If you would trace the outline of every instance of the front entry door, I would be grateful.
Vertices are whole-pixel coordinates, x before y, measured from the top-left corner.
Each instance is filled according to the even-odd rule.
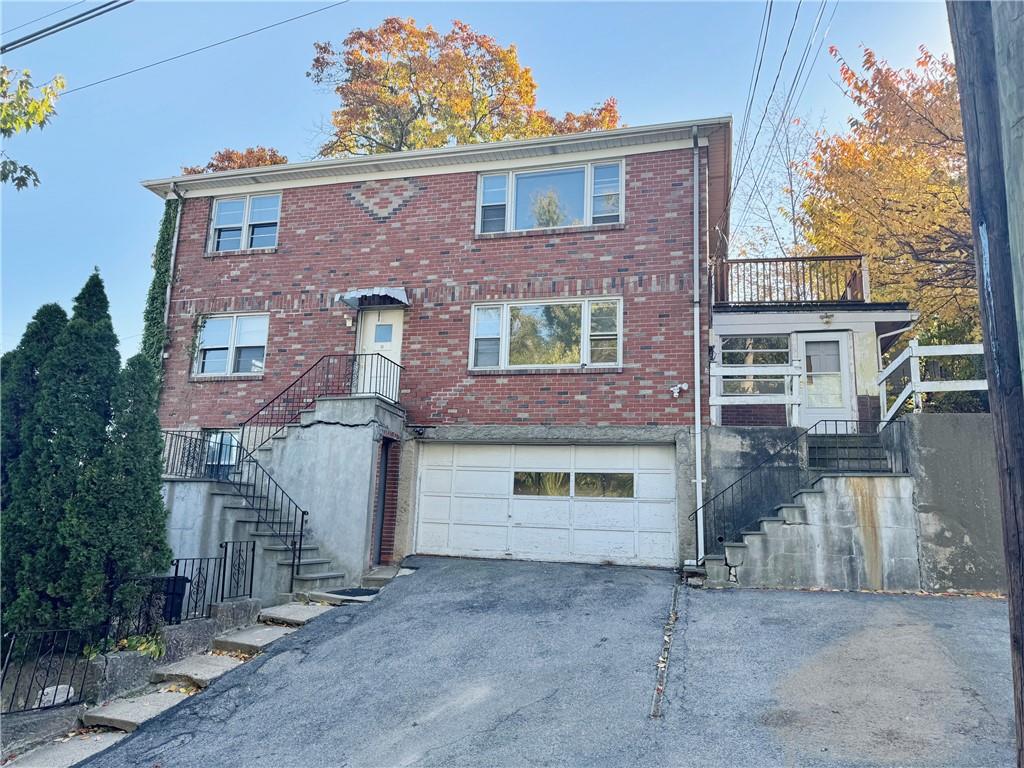
[[[810,427],[822,420],[848,421],[855,419],[852,394],[854,390],[848,345],[848,333],[822,333],[818,334],[802,334],[798,336],[800,353],[803,359],[804,371],[801,382],[800,422],[803,427]],[[827,432],[846,432],[846,424],[828,425]]]
[[[404,314],[404,309],[366,309],[359,312],[358,356],[353,374],[353,394],[380,395],[395,402],[398,398],[399,370],[396,364],[400,364]]]

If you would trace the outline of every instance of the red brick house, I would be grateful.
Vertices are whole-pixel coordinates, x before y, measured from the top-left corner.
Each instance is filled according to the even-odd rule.
[[[797,425],[801,371],[763,375],[747,370],[752,364],[789,365],[804,354],[827,358],[859,338],[861,352],[843,358],[843,388],[878,333],[911,318],[904,306],[869,304],[864,277],[845,275],[836,295],[742,294],[750,279],[727,271],[731,118],[716,118],[565,136],[299,163],[145,182],[160,197],[181,199],[170,287],[161,420],[167,431],[202,430],[209,464],[249,467],[223,479],[236,483],[269,476],[256,498],[279,495],[288,501],[260,502],[277,550],[302,557],[299,577],[317,587],[355,583],[367,567],[415,553],[676,566],[704,555],[689,514],[702,503],[701,430],[713,422]],[[186,547],[201,518],[229,538],[244,520],[175,486],[168,492],[176,540]],[[828,349],[778,329],[780,311],[805,313],[802,331],[830,331]],[[858,402],[851,388],[843,395],[843,418],[857,419]],[[828,318],[827,312],[854,312],[855,329]],[[722,367],[745,362],[735,376]]]

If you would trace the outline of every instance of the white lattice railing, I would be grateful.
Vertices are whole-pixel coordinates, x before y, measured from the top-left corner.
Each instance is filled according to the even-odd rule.
[[[908,399],[912,399],[914,412],[921,412],[923,408],[923,394],[959,391],[981,391],[987,389],[987,381],[983,379],[923,379],[921,373],[921,360],[928,358],[960,358],[981,356],[985,353],[982,344],[929,345],[921,346],[916,339],[912,339],[906,348],[878,374],[877,383],[879,387],[880,409],[883,424],[891,420],[900,410]],[[890,385],[895,381],[903,385],[893,400],[889,399]]]

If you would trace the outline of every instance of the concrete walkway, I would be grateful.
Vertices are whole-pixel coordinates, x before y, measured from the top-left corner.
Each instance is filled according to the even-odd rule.
[[[339,607],[271,646],[266,653],[228,673],[173,710],[142,725],[134,734],[84,765],[110,767],[160,764],[161,768],[239,764],[240,750],[250,750],[255,763],[278,766],[503,765],[812,766],[928,765],[1003,766],[1011,760],[1011,700],[1006,605],[1001,600],[823,593],[681,591],[661,719],[649,718],[665,624],[676,581],[669,572],[631,568],[420,558],[418,573],[395,581],[368,605]]]

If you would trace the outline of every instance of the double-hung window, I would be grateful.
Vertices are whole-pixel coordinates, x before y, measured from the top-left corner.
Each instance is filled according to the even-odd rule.
[[[481,175],[479,185],[478,232],[483,234],[622,222],[624,173],[622,161],[589,163],[552,169],[507,172]]]
[[[621,364],[622,335],[622,308],[620,299],[596,298],[573,300],[512,302],[497,304],[481,304],[473,307],[470,359],[470,368],[486,369],[600,366],[616,366]]]
[[[764,336],[726,336],[721,339],[721,362],[723,367],[785,366],[790,364],[790,339],[788,335],[766,335]],[[722,395],[763,395],[786,394],[786,381],[785,376],[769,374],[747,373],[742,375],[724,376],[722,380]]]
[[[276,247],[280,214],[281,193],[261,195],[253,195],[216,199],[214,203],[209,251],[218,252]]]
[[[197,375],[216,375],[263,373],[269,321],[269,315],[216,315],[205,318],[199,338],[194,371]]]

